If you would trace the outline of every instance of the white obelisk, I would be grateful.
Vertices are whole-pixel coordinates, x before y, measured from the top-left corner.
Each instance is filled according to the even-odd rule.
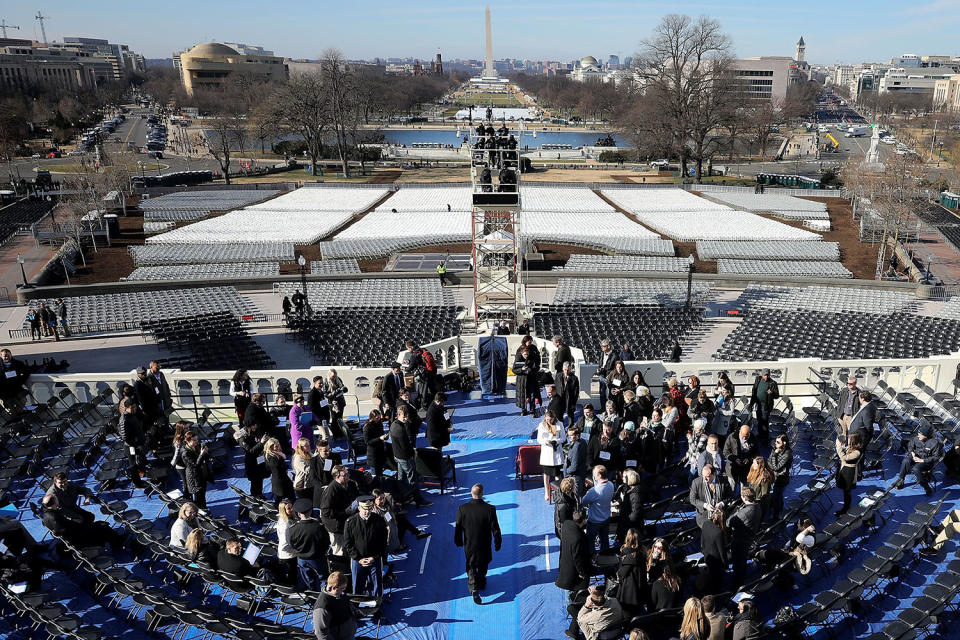
[[[490,8],[487,4],[485,12],[486,57],[485,66],[482,76],[484,78],[497,78],[497,72],[494,66],[492,48],[492,33]]]

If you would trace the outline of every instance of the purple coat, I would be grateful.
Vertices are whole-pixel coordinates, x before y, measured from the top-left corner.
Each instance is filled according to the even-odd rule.
[[[301,406],[294,404],[289,413],[291,443],[291,447],[295,449],[300,438],[305,438],[309,440],[312,448],[316,445],[312,426],[303,427],[300,423],[300,417],[304,410]]]

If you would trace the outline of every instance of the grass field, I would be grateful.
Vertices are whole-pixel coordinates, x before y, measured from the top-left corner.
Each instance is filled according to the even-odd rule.
[[[453,96],[454,103],[465,106],[471,104],[481,106],[520,107],[526,106],[518,98],[511,94],[504,94],[485,92],[477,92],[475,93],[458,93]]]

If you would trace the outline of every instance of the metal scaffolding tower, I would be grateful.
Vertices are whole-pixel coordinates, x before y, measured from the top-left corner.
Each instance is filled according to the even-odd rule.
[[[471,129],[469,137],[472,190],[472,226],[474,277],[474,312],[477,330],[491,329],[504,320],[512,324],[516,323],[525,303],[525,296],[522,273],[523,245],[521,230],[520,157],[522,129],[511,133],[504,123],[498,128],[490,118],[488,109],[488,117]]]

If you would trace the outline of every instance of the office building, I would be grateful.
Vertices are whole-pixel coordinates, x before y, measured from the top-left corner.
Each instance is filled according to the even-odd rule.
[[[933,93],[933,108],[937,111],[944,111],[954,113],[960,113],[960,74],[955,74],[946,78],[938,79],[935,83]]]

